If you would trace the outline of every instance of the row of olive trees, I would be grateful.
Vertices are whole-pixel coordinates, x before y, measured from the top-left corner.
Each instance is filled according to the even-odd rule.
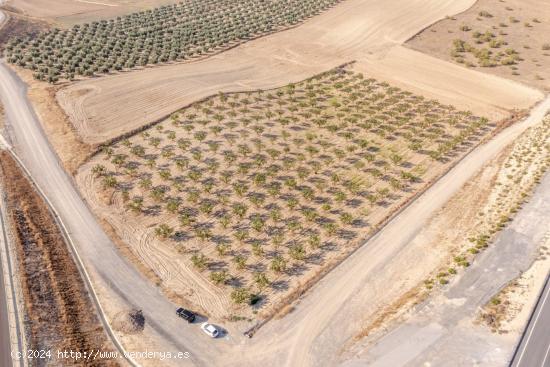
[[[55,29],[41,34],[36,37],[14,38],[6,46],[6,56],[9,62],[33,70],[37,79],[55,82],[60,77],[71,79],[78,75],[88,76],[153,64],[182,60],[205,54],[228,47],[235,42],[241,42],[251,37],[269,33],[295,24],[337,3],[342,0],[293,0],[275,1],[245,0],[241,1],[223,0],[193,0],[132,14],[114,19],[94,22],[76,26],[68,30]]]

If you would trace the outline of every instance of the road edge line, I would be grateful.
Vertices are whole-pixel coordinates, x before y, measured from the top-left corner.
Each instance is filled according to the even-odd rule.
[[[546,288],[550,286],[550,271],[549,271],[536,299],[536,301],[531,308],[530,315],[527,321],[524,329],[517,343],[513,353],[508,364],[509,367],[513,367],[517,356],[519,352],[523,342],[524,341],[532,321],[535,315],[535,313],[540,303],[545,292]],[[519,360],[518,365],[519,367]]]
[[[0,225],[2,228],[2,234],[4,245],[0,247],[0,260],[2,263],[2,271],[8,274],[3,274],[3,284],[2,285],[5,289],[6,302],[9,331],[12,356],[12,366],[18,365],[23,367],[27,366],[26,359],[22,357],[18,358],[13,358],[13,346],[16,344],[18,352],[22,355],[26,355],[26,345],[23,321],[21,317],[20,300],[20,288],[16,286],[14,278],[18,278],[13,271],[15,262],[10,254],[11,249],[8,231],[8,222],[4,215],[6,206],[2,205],[0,208]],[[0,188],[0,204],[5,204],[5,193]],[[12,339],[14,332],[16,341],[14,344]],[[7,292],[12,292],[10,297]]]

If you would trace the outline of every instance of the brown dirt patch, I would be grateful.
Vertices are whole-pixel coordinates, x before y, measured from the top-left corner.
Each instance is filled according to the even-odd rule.
[[[48,29],[49,27],[48,23],[38,20],[33,20],[13,12],[3,10],[7,18],[6,23],[2,26],[2,30],[0,33],[0,52],[8,40],[15,37],[26,35],[35,35]]]
[[[355,107],[336,111],[347,92],[335,92],[325,99],[322,91],[333,85],[344,90],[348,82],[359,90],[370,84],[368,95],[383,95],[390,86],[373,80],[351,81],[363,76],[326,73],[319,81],[298,83],[290,91],[290,97],[284,97],[286,88],[268,91],[213,97],[175,114],[172,119],[115,144],[103,153],[95,156],[78,172],[77,182],[88,202],[98,215],[110,223],[138,259],[161,278],[162,284],[222,318],[232,311],[229,299],[230,285],[239,284],[256,291],[252,276],[256,272],[265,272],[273,285],[272,289],[261,288],[267,301],[256,311],[262,317],[267,317],[279,307],[293,301],[344,258],[418,191],[427,186],[447,168],[448,164],[464,154],[470,145],[462,147],[443,164],[433,162],[423,153],[413,153],[405,141],[406,132],[392,140],[378,140],[383,132],[366,130],[365,136],[358,130],[341,132],[338,136],[304,122],[300,116],[309,116],[304,103],[308,88],[323,101],[335,98],[331,106],[321,103],[318,107],[330,116],[342,114],[341,119]],[[354,151],[341,136],[360,137],[381,148],[375,153],[390,160],[391,148],[407,156],[407,169],[421,168],[422,183],[408,185],[405,191],[396,190],[382,206],[375,195],[387,195],[384,182],[369,176],[375,174],[357,161],[362,159],[353,155],[345,159],[344,150]],[[240,144],[259,141],[258,150],[290,159],[294,156],[315,156],[321,149],[327,160],[333,154],[328,147],[300,152],[306,141],[323,146],[326,140],[339,147],[335,154],[343,154],[339,161],[357,164],[353,168],[343,165],[332,168],[332,158],[325,169],[318,167],[315,174],[299,169],[305,176],[295,175],[290,168],[277,167],[278,175],[268,172],[263,176],[261,167],[271,164],[269,159],[259,165],[250,161],[255,154],[232,151],[237,134],[241,135]],[[460,113],[450,107],[431,101],[415,96],[410,98],[412,105],[419,104],[414,116],[422,118],[432,105],[434,115],[449,107],[456,116],[455,127],[447,129],[446,140],[466,126],[458,123]],[[332,203],[329,197],[338,191],[336,187],[350,178],[349,171],[354,171],[356,181],[367,185],[360,192],[368,198],[350,193]],[[241,181],[230,182],[232,177],[250,183],[255,174],[280,188],[274,191],[268,190],[267,182],[257,181],[247,194],[237,192]],[[305,191],[306,180],[312,184],[323,182],[312,189],[319,200],[308,201],[292,189],[294,180]],[[195,271],[191,255],[204,252],[210,266],[209,271]],[[232,216],[231,206],[242,201],[248,204],[249,213],[238,220],[238,213]],[[325,225],[346,223],[345,214],[361,219],[341,226],[342,231],[332,233]],[[283,144],[286,119],[295,116],[295,122],[288,126],[294,139]],[[286,256],[287,271],[273,270],[272,260]],[[103,185],[108,177],[115,177],[121,189],[114,192]],[[325,180],[325,170],[344,175],[331,184]],[[398,175],[389,164],[386,169],[387,181],[398,183],[393,175]],[[474,144],[496,126],[492,125],[467,142]],[[269,111],[279,105],[282,122],[280,126]],[[156,233],[161,222],[172,230],[163,238]],[[186,224],[177,224],[189,209],[194,220]],[[209,172],[210,183],[190,174],[196,172]],[[218,169],[231,170],[242,165],[247,170],[231,172],[226,178]],[[281,243],[272,243],[270,231],[281,232]],[[228,278],[216,287],[209,279],[223,275]],[[429,115],[438,121],[450,117],[451,112],[446,110],[441,116]],[[174,189],[164,194],[162,187],[173,185]],[[288,209],[285,200],[299,200]],[[103,168],[103,174],[93,174],[92,169]],[[250,125],[255,118],[263,129]],[[284,146],[288,148],[288,157],[279,150]],[[244,258],[248,259],[249,265],[237,265]],[[326,185],[331,186],[332,194],[323,191]],[[318,163],[307,161],[306,166],[316,167]],[[248,238],[238,240],[242,230]],[[165,208],[168,202],[173,202],[173,209]],[[250,224],[248,214],[259,226]],[[381,101],[377,111],[384,111]],[[220,115],[213,115],[213,110],[220,110]],[[222,217],[230,218],[224,226]],[[401,96],[397,100],[404,101],[407,97]],[[341,187],[341,193],[350,191]],[[204,232],[208,237],[200,239]]]
[[[5,121],[5,117],[4,108],[1,102],[0,103],[0,134],[4,127]]]
[[[10,220],[14,232],[26,313],[25,322],[29,337],[29,350],[52,350],[52,355],[57,350],[89,351],[94,350],[108,351],[113,349],[97,317],[92,303],[68,248],[51,214],[28,180],[24,177],[15,162],[7,152],[1,152],[0,163],[10,216]],[[117,366],[115,359],[87,363],[91,366]],[[74,360],[57,360],[58,365],[70,365]]]
[[[128,311],[122,311],[115,315],[112,322],[114,330],[128,334],[137,334],[143,332],[145,325],[145,319],[141,310],[132,309]]]
[[[410,47],[440,58],[474,68],[480,71],[500,76],[524,83],[550,92],[550,0],[481,0],[465,12],[441,21],[426,29],[407,43]],[[482,67],[483,63],[472,52],[468,51],[469,46],[478,50],[485,49],[491,53],[484,62],[487,67]],[[453,52],[455,39],[467,42],[466,52]],[[511,50],[517,52],[516,57]]]
[[[219,91],[230,92],[272,88],[298,81],[352,60],[365,64],[365,70],[375,78],[406,87],[416,86],[415,92],[484,116],[503,118],[509,109],[529,107],[543,97],[541,93],[507,80],[465,69],[419,52],[399,52],[400,44],[425,27],[447,15],[462,11],[471,4],[471,0],[437,2],[438,6],[428,1],[415,0],[404,3],[397,0],[378,2],[363,0],[346,0],[328,11],[310,19],[299,27],[251,41],[216,56],[192,63],[163,65],[74,83],[58,92],[58,99],[85,142],[101,143],[164,118],[176,110]],[[76,92],[84,89],[93,91],[78,98]],[[423,17],[411,17],[410,13],[423,14]]]
[[[410,263],[422,263],[422,269],[403,270],[399,280],[406,279],[409,284],[395,301],[379,308],[374,315],[366,320],[364,329],[348,345],[366,336],[363,345],[372,343],[390,327],[407,315],[414,305],[426,298],[432,288],[439,290],[444,285],[448,283],[455,274],[461,272],[460,268],[474,261],[475,255],[490,245],[491,236],[479,242],[480,234],[489,233],[493,237],[514,214],[532,191],[549,164],[548,151],[543,142],[548,141],[550,117],[547,117],[543,122],[529,129],[483,168],[437,213],[417,236],[410,242],[407,252],[396,257],[394,261],[396,269],[403,263],[403,269]],[[522,306],[536,296],[534,283],[541,284],[545,278],[548,261],[549,250],[541,243],[541,254],[534,266],[506,288],[479,313],[478,320],[488,325],[496,332],[521,331],[529,312]],[[426,279],[423,284],[412,284],[411,279]],[[394,285],[385,287],[387,292]]]

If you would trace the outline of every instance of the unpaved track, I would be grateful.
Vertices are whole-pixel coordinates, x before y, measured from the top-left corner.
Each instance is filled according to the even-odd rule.
[[[519,337],[515,332],[510,335],[496,335],[483,325],[475,325],[476,313],[497,294],[499,290],[528,269],[539,254],[539,247],[548,242],[550,214],[550,174],[546,174],[530,199],[517,214],[511,223],[496,238],[493,244],[477,257],[474,264],[439,295],[420,305],[406,322],[398,325],[357,358],[343,364],[347,367],[359,367],[364,366],[379,367],[390,366],[394,367],[433,366],[505,366],[510,361],[513,347]],[[529,340],[530,353],[525,354],[523,363],[510,365],[514,367],[548,367],[543,361],[549,344],[548,322],[550,313],[542,314],[537,335]],[[546,325],[542,317],[546,315]]]
[[[361,69],[371,76],[406,86],[417,86],[415,92],[424,93],[460,108],[472,109],[475,113],[501,119],[509,107],[527,108],[543,97],[540,92],[503,79],[463,68],[417,53],[397,54],[390,52],[425,27],[444,17],[467,10],[476,0],[385,0],[346,0],[326,12],[307,21],[299,27],[254,40],[210,58],[192,63],[161,66],[78,82],[60,91],[57,98],[87,143],[99,143],[158,119],[200,98],[222,91],[238,91],[271,88],[298,81],[352,60],[365,63]]]
[[[173,343],[172,347],[182,351],[195,350],[209,351],[208,337],[197,332],[177,319],[174,306],[168,301],[131,265],[119,254],[75,189],[71,180],[60,165],[41,128],[40,124],[26,98],[26,88],[21,82],[4,64],[0,62],[0,95],[4,105],[9,126],[9,134],[17,153],[31,173],[35,182],[45,193],[67,227],[93,279],[107,288],[116,289],[125,299],[130,306],[142,309],[149,326],[162,333],[166,339]],[[201,354],[192,353],[192,362],[197,365],[204,365]]]

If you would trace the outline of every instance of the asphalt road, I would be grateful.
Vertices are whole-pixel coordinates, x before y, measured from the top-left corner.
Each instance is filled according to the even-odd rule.
[[[9,330],[10,326],[9,324],[6,293],[4,286],[4,269],[2,268],[2,264],[0,261],[0,366],[12,367],[11,350],[11,343]],[[4,228],[0,212],[0,237],[4,237]],[[0,238],[0,246],[4,245],[5,238]]]
[[[512,361],[510,367],[546,367],[550,366],[550,272],[547,277],[545,286],[538,301],[538,302]]]
[[[16,325],[10,325],[8,302],[12,303],[12,311],[18,306],[15,303],[15,291],[12,287],[4,288],[6,275],[13,276],[13,270],[8,263],[6,270],[2,261],[0,261],[0,366],[15,367],[15,365],[22,366],[24,361],[20,359],[19,363],[14,364],[10,354],[13,352],[19,352],[22,350],[12,350],[12,342],[10,332],[10,328],[14,328],[15,333],[18,340],[18,346],[22,347],[23,342],[19,323],[21,315],[15,314],[14,317]],[[9,238],[7,234],[7,219],[5,216],[6,210],[1,206],[5,204],[2,198],[4,193],[0,189],[0,244],[1,250],[8,254],[9,249],[8,244]],[[5,144],[0,136],[0,150]],[[8,299],[8,293],[10,296]]]
[[[4,283],[3,274],[4,270],[0,262],[0,366],[12,366],[11,354],[11,345],[9,331],[9,324],[7,306],[6,292],[4,288]],[[6,240],[4,233],[4,224],[0,213],[0,238],[0,246],[4,244],[2,242]],[[5,20],[5,14],[0,10],[0,30]],[[0,5],[3,5],[3,0],[0,0]],[[0,150],[2,147],[2,141],[0,141]]]

